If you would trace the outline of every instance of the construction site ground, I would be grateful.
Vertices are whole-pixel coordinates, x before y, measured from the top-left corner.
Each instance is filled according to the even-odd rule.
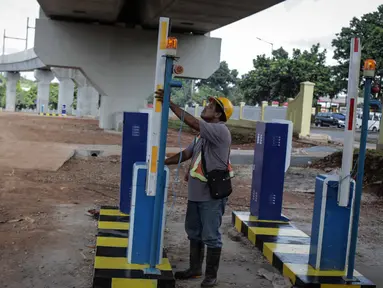
[[[54,118],[17,114],[0,113],[0,146],[9,148],[0,150],[0,255],[1,287],[12,288],[34,287],[39,288],[91,288],[95,247],[96,221],[87,214],[87,210],[104,205],[118,205],[120,175],[120,160],[119,156],[78,158],[70,156],[68,161],[55,158],[56,163],[66,162],[59,169],[47,165],[35,170],[30,164],[16,168],[9,160],[1,161],[6,155],[7,151],[17,147],[13,161],[24,163],[33,163],[38,156],[38,162],[51,163],[51,152],[45,155],[44,150],[62,148],[65,152],[80,144],[120,145],[122,136],[101,131],[96,120],[80,120],[72,118]],[[219,287],[281,287],[264,278],[265,270],[278,274],[252,245],[234,233],[231,223],[231,210],[248,211],[250,202],[251,166],[237,166],[233,185],[235,189],[229,201],[222,227],[224,248],[219,274],[220,282]],[[383,202],[368,191],[364,195],[363,200],[357,258],[357,269],[376,283],[378,287],[383,288],[382,272],[383,268]],[[315,176],[323,171],[305,168],[290,168],[286,176],[283,213],[306,233],[310,233]],[[173,185],[169,195],[169,203],[165,245],[171,262],[175,270],[187,267],[188,243],[183,226],[186,205],[187,183],[182,181]],[[168,146],[177,147],[177,131],[169,131]],[[199,280],[177,282],[177,287],[199,287]],[[192,135],[182,134],[182,143],[186,146],[194,139]],[[240,149],[252,149],[254,143],[245,145],[234,148]],[[185,165],[180,168],[180,179],[185,175]],[[28,150],[30,147],[46,147],[39,150]],[[28,152],[23,153],[17,158],[17,149]],[[171,170],[174,177],[175,166]]]

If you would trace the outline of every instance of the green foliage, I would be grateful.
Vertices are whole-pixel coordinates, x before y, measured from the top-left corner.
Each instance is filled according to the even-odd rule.
[[[49,108],[53,110],[57,110],[58,100],[59,88],[59,84],[57,83],[51,83],[50,86],[49,107]]]
[[[27,109],[32,109],[36,108],[37,92],[37,83],[27,79],[21,77],[19,82],[17,83],[16,90],[16,110]],[[49,108],[53,110],[57,110],[58,101],[59,83],[51,83],[50,87]],[[5,107],[6,95],[6,81],[5,77],[0,74],[0,107]],[[77,93],[77,87],[75,87],[75,98]],[[76,108],[76,102],[72,105]]]
[[[182,107],[183,107],[187,104],[191,105],[195,87],[194,85],[194,81],[190,79],[176,79],[176,80],[181,82],[182,84],[182,88],[174,88],[172,89],[171,98],[174,103]]]
[[[182,88],[176,88],[172,89],[171,99],[176,104],[182,107],[187,104],[190,106],[196,103],[201,105],[209,96],[225,96],[232,100],[234,105],[239,105],[239,102],[243,101],[243,95],[238,86],[238,70],[230,70],[227,63],[222,61],[219,68],[210,78],[202,80],[180,79],[175,79],[182,82]],[[152,104],[154,99],[154,94],[147,98],[148,103]]]
[[[206,100],[210,97],[218,96],[222,96],[222,93],[221,93],[214,88],[211,87],[207,85],[200,85],[197,92],[193,95],[193,100],[197,103],[202,104],[204,100]]]
[[[332,85],[331,68],[325,65],[326,57],[326,49],[321,51],[319,43],[312,46],[309,51],[302,51],[298,49],[294,49],[291,57],[282,47],[273,51],[272,59],[262,55],[253,60],[253,69],[243,76],[240,83],[240,87],[244,93],[247,104],[259,104],[263,101],[276,101],[283,102],[290,98],[294,98],[299,92],[301,82],[308,81],[315,83],[314,97],[316,98],[329,95],[330,93],[335,96],[340,91],[336,91],[336,84]]]
[[[226,61],[222,61],[218,70],[211,76],[207,79],[201,80],[197,83],[197,87],[207,86],[221,93],[226,96],[230,95],[232,87],[237,84],[238,78],[238,71],[235,69],[231,71]]]
[[[78,87],[76,83],[75,84],[74,95],[74,99],[72,104],[72,108],[75,109],[77,109],[77,103]]]
[[[6,89],[6,81],[4,76],[0,73],[0,107],[3,108],[5,107]]]
[[[339,84],[344,92],[347,88],[348,69],[350,50],[350,42],[352,37],[360,37],[362,45],[362,53],[361,70],[365,59],[372,58],[377,61],[377,71],[379,72],[375,80],[375,84],[382,85],[383,69],[383,5],[380,5],[376,11],[363,15],[360,19],[355,17],[350,22],[349,27],[342,28],[340,33],[336,34],[336,39],[332,40],[332,45],[335,49],[334,54],[334,59],[338,61]],[[382,88],[379,97],[383,96]],[[362,73],[361,73],[360,83],[362,84]]]
[[[35,108],[36,104],[37,94],[37,86],[34,82],[33,84],[29,89],[28,91],[23,91],[25,90],[20,91],[20,95],[17,91],[16,102],[16,109],[31,109]]]

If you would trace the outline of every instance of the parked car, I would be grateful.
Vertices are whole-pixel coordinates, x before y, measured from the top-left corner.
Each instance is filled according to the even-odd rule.
[[[316,126],[337,126],[338,128],[339,123],[339,119],[332,114],[336,114],[335,113],[325,112],[320,112],[315,116],[315,120],[314,122]]]
[[[344,114],[340,113],[332,113],[332,116],[337,119],[338,119],[338,128],[344,128],[345,126],[346,116]]]

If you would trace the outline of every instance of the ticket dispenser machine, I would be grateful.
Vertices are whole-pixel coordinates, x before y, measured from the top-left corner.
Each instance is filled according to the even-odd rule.
[[[261,220],[289,221],[281,214],[282,210],[284,179],[285,173],[288,167],[285,163],[290,163],[291,140],[292,138],[292,123],[289,121],[282,122],[257,122],[256,127],[256,138],[253,169],[252,182],[250,211],[251,215],[258,217]]]
[[[345,181],[350,181],[350,189],[348,205],[344,207],[339,205],[338,197],[339,175],[318,175],[316,179],[314,207],[312,225],[311,241],[309,259],[309,264],[317,270],[338,270],[343,271],[347,265],[347,258],[349,249],[352,224],[352,217],[355,189],[355,180],[342,180]]]

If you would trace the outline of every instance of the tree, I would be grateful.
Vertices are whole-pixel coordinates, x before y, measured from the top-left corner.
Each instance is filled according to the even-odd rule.
[[[334,59],[338,61],[339,65],[338,68],[339,70],[340,80],[339,84],[344,92],[347,88],[348,71],[350,52],[350,42],[352,37],[360,37],[362,45],[362,57],[361,68],[362,70],[363,61],[368,58],[374,58],[377,62],[377,71],[379,72],[374,82],[382,87],[383,67],[383,5],[380,5],[377,9],[377,11],[365,14],[359,19],[355,17],[350,21],[349,27],[343,27],[340,33],[336,34],[336,38],[332,41],[332,45],[335,49],[334,54]],[[382,88],[378,96],[382,97],[383,95]],[[362,85],[362,72],[361,74],[360,82]]]
[[[220,91],[218,91],[215,89],[207,85],[202,85],[200,86],[199,86],[198,90],[193,96],[193,101],[199,104],[203,104],[204,99],[205,100],[208,100],[209,97],[220,96],[222,96]]]
[[[190,79],[174,79],[181,82],[183,87],[179,88],[173,88],[171,92],[171,98],[174,103],[181,107],[183,107],[187,104],[191,105],[193,95],[195,92],[195,88],[194,81]]]
[[[6,84],[5,77],[3,77],[0,73],[0,107],[5,108],[6,91]]]
[[[49,108],[53,110],[57,110],[58,103],[59,85],[58,83],[51,83],[50,86],[49,107],[50,106]]]
[[[197,82],[196,87],[207,86],[219,92],[223,95],[229,97],[233,87],[237,84],[238,80],[238,72],[236,69],[232,70],[229,67],[226,61],[222,61],[218,70],[211,75],[208,79],[201,80]]]
[[[291,57],[282,47],[273,51],[272,59],[262,54],[252,61],[254,69],[243,75],[240,83],[240,87],[248,104],[259,104],[263,101],[275,101],[284,102],[288,98],[294,98],[299,92],[301,82],[308,81],[315,83],[314,97],[316,98],[329,95],[332,89],[334,93],[335,88],[330,85],[331,81],[331,68],[326,66],[326,49],[321,50],[319,43],[312,46],[309,51],[302,51],[298,49],[294,49]]]

